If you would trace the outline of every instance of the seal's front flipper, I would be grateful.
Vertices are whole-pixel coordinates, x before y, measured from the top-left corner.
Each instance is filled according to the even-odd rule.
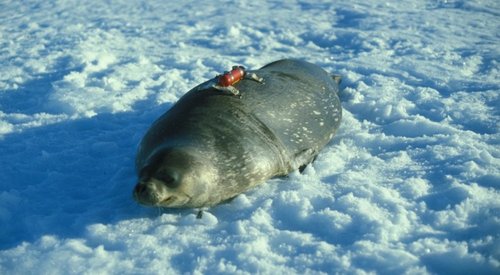
[[[296,154],[295,154],[292,165],[293,170],[299,169],[300,173],[304,170],[306,166],[314,160],[316,154],[314,149],[308,148],[310,149],[305,149],[300,152]]]
[[[299,168],[299,172],[302,174],[306,167],[311,164],[316,160],[316,155],[309,163],[305,164],[300,167]]]
[[[203,211],[204,210],[200,209],[197,214],[196,217],[196,219],[202,219],[203,215]]]

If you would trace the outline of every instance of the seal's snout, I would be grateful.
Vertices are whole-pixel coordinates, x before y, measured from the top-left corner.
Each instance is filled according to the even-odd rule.
[[[134,191],[134,195],[136,195],[136,196],[143,193],[144,192],[146,188],[144,184],[142,184],[138,183],[135,187]]]
[[[146,182],[139,182],[134,189],[133,195],[136,201],[144,205],[155,205],[162,200],[165,193],[160,183],[150,181]]]
[[[149,191],[148,193],[148,189],[145,183],[139,183],[135,186],[133,194],[134,198],[134,199],[140,203],[145,204],[151,200],[151,195]]]
[[[163,182],[155,178],[151,178],[151,179],[145,182],[143,181],[139,182],[135,187],[133,191],[133,198],[139,203],[146,206],[169,207],[181,207],[190,200],[190,196],[182,191],[175,188],[170,188]]]

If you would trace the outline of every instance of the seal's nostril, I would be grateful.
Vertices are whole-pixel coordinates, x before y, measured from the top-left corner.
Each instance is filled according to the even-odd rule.
[[[144,184],[137,184],[135,188],[135,192],[136,194],[140,194],[144,192],[145,190],[146,189]]]

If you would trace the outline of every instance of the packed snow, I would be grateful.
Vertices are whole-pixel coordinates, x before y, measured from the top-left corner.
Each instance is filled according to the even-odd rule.
[[[311,0],[277,1],[51,1],[25,1],[3,0],[0,9],[0,274],[258,274],[369,274],[500,274],[500,1],[473,0],[379,1],[374,0],[324,1]],[[273,179],[231,201],[206,210],[201,219],[196,219],[197,209],[173,210],[141,207],[133,201],[131,191],[136,182],[134,160],[138,142],[153,121],[172,106],[190,88],[238,64],[255,69],[280,58],[300,58],[343,77],[340,94],[344,117],[338,133],[303,173],[294,172],[289,177]]]

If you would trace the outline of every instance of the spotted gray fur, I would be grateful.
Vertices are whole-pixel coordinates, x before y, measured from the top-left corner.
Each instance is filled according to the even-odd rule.
[[[134,191],[134,197],[140,204],[163,207],[199,207],[212,206],[246,191],[272,177],[285,175],[310,163],[324,146],[331,140],[340,124],[342,111],[338,95],[338,83],[320,67],[303,61],[286,59],[271,63],[254,72],[264,79],[264,84],[245,79],[234,85],[241,92],[241,98],[223,93],[204,83],[193,89],[185,95],[168,111],[153,124],[144,137],[139,147],[136,159],[136,169],[139,181]]]

